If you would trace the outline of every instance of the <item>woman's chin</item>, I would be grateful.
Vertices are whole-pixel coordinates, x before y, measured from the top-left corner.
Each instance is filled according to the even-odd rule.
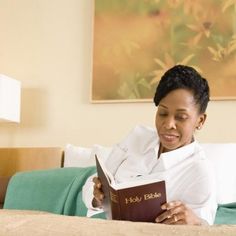
[[[177,143],[162,143],[163,148],[163,152],[173,151],[174,150],[180,147],[181,146]]]

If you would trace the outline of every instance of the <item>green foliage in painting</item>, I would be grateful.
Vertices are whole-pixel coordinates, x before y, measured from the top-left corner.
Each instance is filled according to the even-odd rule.
[[[235,85],[236,87],[236,73],[234,67],[236,63],[236,0],[179,0],[95,0],[94,45],[92,96],[93,100],[116,100],[149,99],[153,97],[156,85],[165,71],[176,64],[183,64],[193,66],[207,78],[210,84],[212,96],[236,96]]]

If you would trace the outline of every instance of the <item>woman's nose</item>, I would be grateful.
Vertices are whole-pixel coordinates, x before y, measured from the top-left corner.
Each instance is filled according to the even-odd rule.
[[[166,118],[166,120],[164,122],[164,127],[167,129],[176,129],[176,126],[175,119],[171,117],[170,117]]]

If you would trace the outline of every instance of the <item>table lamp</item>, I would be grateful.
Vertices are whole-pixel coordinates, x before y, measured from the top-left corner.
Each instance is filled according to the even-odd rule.
[[[21,82],[17,80],[11,78],[7,76],[3,75],[0,74],[0,121],[7,122],[14,122],[19,123],[20,121],[20,114],[21,94]]]

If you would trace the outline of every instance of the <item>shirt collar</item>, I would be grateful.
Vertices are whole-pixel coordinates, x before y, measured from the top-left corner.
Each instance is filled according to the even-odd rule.
[[[195,141],[193,141],[193,142],[189,144],[172,151],[166,152],[161,154],[158,160],[160,165],[161,169],[165,170],[169,169],[174,166],[183,161],[194,153],[197,142]],[[158,150],[157,151],[158,153]]]

